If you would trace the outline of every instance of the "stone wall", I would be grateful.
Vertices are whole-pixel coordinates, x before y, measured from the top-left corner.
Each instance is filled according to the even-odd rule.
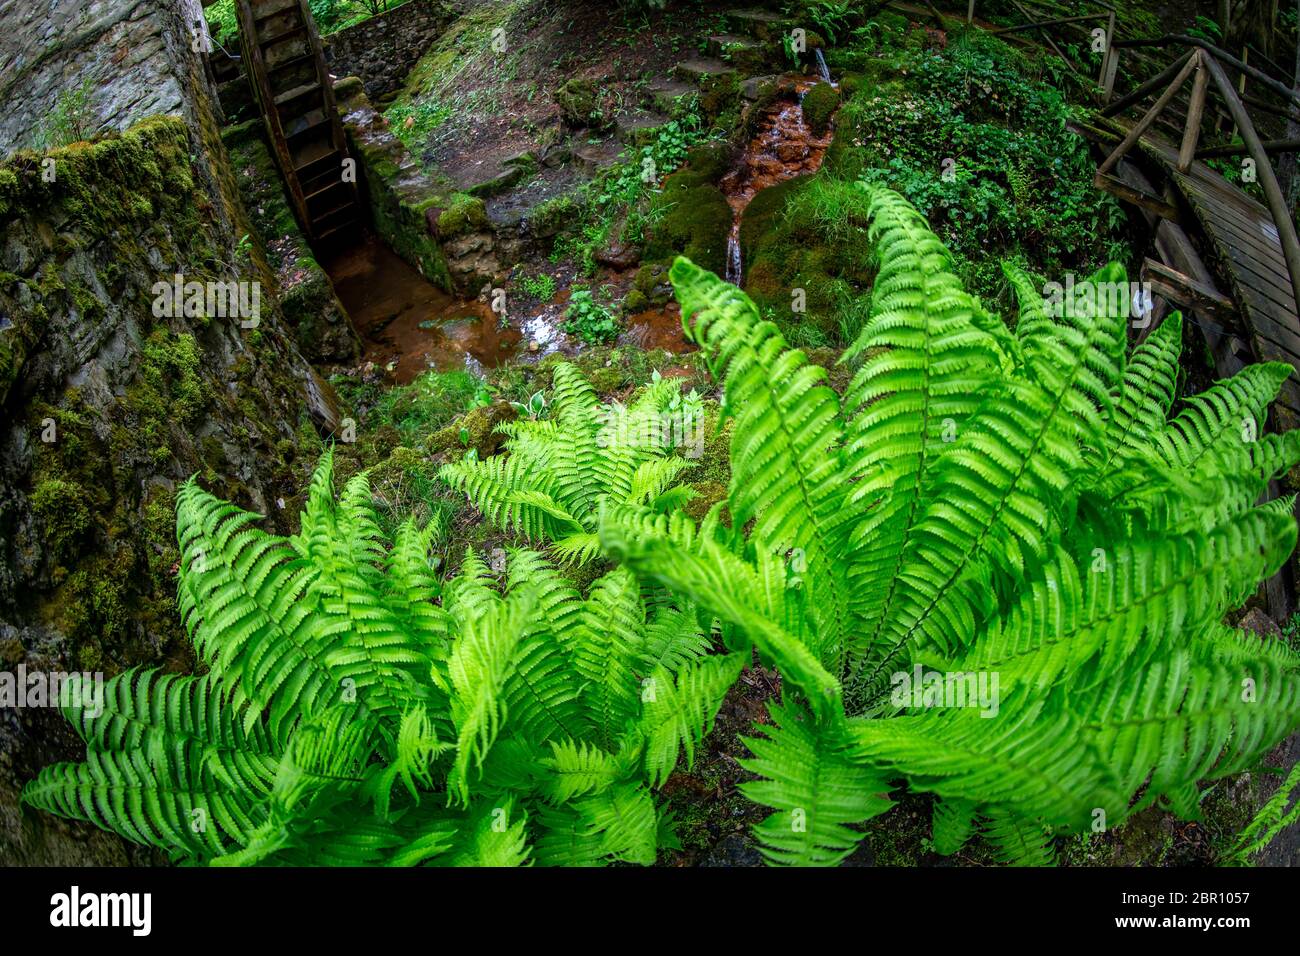
[[[0,100],[6,107],[0,114],[0,156],[33,144],[61,98],[73,95],[85,85],[89,109],[98,130],[121,130],[148,116],[181,112],[185,100],[186,56],[191,41],[184,8],[191,0],[75,0],[71,2],[15,2],[0,6]]]
[[[417,268],[424,277],[444,290],[467,296],[477,296],[483,287],[503,275],[492,228],[482,199],[459,192],[446,177],[424,170],[392,131],[388,122],[370,103],[358,78],[350,77],[335,83],[335,94],[352,153],[358,160],[365,194],[375,231],[398,255]]]
[[[0,670],[89,670],[111,675],[136,664],[188,670],[194,656],[176,617],[174,503],[177,487],[191,475],[220,496],[267,515],[269,528],[288,531],[323,433],[339,427],[332,394],[303,358],[287,328],[267,261],[241,238],[253,231],[220,135],[203,66],[187,42],[181,5],[141,0],[131,10],[149,9],[159,38],[147,72],[174,80],[176,95],[130,107],[162,111],[119,134],[44,154],[22,152],[0,165]],[[47,764],[80,756],[76,736],[54,710],[1,708],[0,713],[0,862],[7,864],[106,864],[149,859],[118,839],[89,827],[21,809],[19,789]],[[153,285],[179,273],[188,280],[260,283],[261,313],[255,328],[215,315],[159,315]],[[67,76],[96,69],[99,43],[77,45],[83,64],[70,63]],[[29,112],[27,101],[11,93],[9,106]]]
[[[385,13],[323,38],[323,45],[331,72],[337,77],[360,76],[369,98],[377,100],[399,89],[411,69],[432,41],[445,30],[455,17],[454,11],[440,0],[410,0]]]

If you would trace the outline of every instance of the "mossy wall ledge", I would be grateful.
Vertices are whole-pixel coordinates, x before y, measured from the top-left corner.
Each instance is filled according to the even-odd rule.
[[[358,161],[365,183],[375,231],[397,254],[417,268],[430,281],[447,291],[473,296],[503,272],[496,248],[496,240],[482,199],[459,192],[451,182],[422,168],[392,131],[386,119],[373,108],[359,84],[348,78],[334,85],[349,143]]]
[[[265,282],[265,272],[241,245],[243,210],[222,191],[231,179],[223,151],[202,153],[190,126],[179,117],[156,117],[99,140],[43,154],[22,151],[0,166],[0,529],[0,627],[32,667],[91,666],[109,673],[134,665],[190,655],[174,616],[172,493],[179,482],[197,472],[207,486],[289,528],[276,502],[305,478],[282,451],[308,416],[311,370],[287,334],[278,301],[269,289],[262,295],[259,325],[250,331],[231,318],[157,314],[153,286],[178,274],[197,280]],[[0,824],[0,848],[13,836]],[[8,782],[0,774],[0,805]]]

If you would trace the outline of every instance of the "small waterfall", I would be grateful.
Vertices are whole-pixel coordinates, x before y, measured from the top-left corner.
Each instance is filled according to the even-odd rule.
[[[767,109],[760,127],[735,166],[721,179],[720,186],[733,212],[732,226],[728,234],[724,279],[739,288],[743,277],[744,266],[740,238],[742,219],[750,202],[758,192],[794,177],[816,172],[831,141],[830,129],[820,136],[813,135],[804,120],[801,104],[803,93],[816,82],[809,77],[797,80],[793,87],[787,89],[778,101]]]
[[[820,47],[814,49],[818,69],[818,73],[822,81],[827,83],[831,83],[831,74]]]
[[[725,276],[725,281],[739,287],[742,276],[742,257],[739,236],[739,216],[737,216],[728,238],[727,258]]]

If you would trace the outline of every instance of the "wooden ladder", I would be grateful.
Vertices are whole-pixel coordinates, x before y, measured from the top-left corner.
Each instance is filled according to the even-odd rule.
[[[305,0],[236,0],[245,69],[260,105],[275,158],[280,167],[293,208],[310,241],[318,243],[336,240],[359,225],[363,214],[354,175],[344,180],[345,160],[350,159],[318,33]]]

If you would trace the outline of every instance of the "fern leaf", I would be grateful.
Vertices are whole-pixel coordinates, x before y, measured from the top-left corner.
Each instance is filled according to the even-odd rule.
[[[862,835],[849,828],[885,811],[891,804],[887,797],[888,786],[883,777],[849,759],[837,745],[837,734],[807,718],[791,705],[769,705],[773,723],[756,726],[767,736],[743,739],[755,757],[739,761],[743,767],[764,779],[739,784],[742,792],[753,801],[776,811],[754,828],[765,859],[776,865],[833,866],[852,853]]]

